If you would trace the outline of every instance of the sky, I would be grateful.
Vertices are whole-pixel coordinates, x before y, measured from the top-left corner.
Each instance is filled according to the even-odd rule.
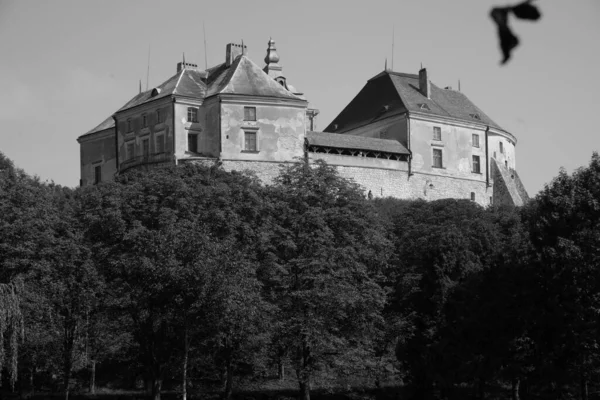
[[[517,170],[530,195],[534,195],[564,167],[569,172],[588,164],[593,151],[600,151],[600,130],[594,117],[600,110],[600,0],[537,0],[543,18],[538,22],[514,21],[510,23],[522,42],[507,65],[501,66],[495,27],[488,15],[492,6],[512,3],[500,0],[376,0],[230,1],[52,0],[0,0],[0,150],[29,174],[73,188],[79,184],[79,146],[76,139],[111,115],[138,92],[139,80],[153,88],[172,76],[184,52],[186,61],[210,67],[225,61],[225,44],[245,42],[249,57],[262,68],[269,38],[274,38],[286,80],[305,94],[312,107],[320,110],[317,129],[324,129],[370,79],[384,69],[385,59],[396,72],[417,73],[421,64],[426,67],[433,83],[440,87],[458,86],[480,109],[517,138],[516,157]],[[203,26],[206,33],[206,60]]]

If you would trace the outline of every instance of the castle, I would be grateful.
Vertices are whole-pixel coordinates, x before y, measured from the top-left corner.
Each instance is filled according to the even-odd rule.
[[[366,85],[335,119],[321,132],[316,131],[316,117],[320,111],[308,107],[307,99],[285,77],[274,42],[270,39],[263,69],[246,57],[246,46],[231,43],[226,46],[225,62],[206,70],[201,70],[194,64],[179,61],[176,74],[158,86],[138,94],[98,126],[79,137],[81,165],[81,186],[108,180],[130,169],[189,162],[220,162],[225,170],[253,170],[263,182],[268,183],[278,174],[281,163],[293,162],[299,157],[324,160],[335,167],[341,176],[354,179],[369,196],[414,199],[466,198],[483,205],[494,204],[523,205],[529,198],[516,171],[515,136],[500,127],[459,91],[435,86],[429,79],[427,70],[423,68],[416,75],[385,70],[367,81]]]

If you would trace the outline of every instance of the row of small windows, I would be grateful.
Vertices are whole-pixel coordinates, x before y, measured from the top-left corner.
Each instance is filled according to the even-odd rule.
[[[443,159],[443,153],[441,149],[433,149],[433,168],[444,168]],[[481,173],[481,167],[480,156],[476,155],[472,155],[472,173]]]
[[[159,124],[163,122],[163,114],[160,110],[156,110],[155,114],[156,116],[156,124]],[[148,127],[148,115],[146,114],[142,114],[142,128],[144,128]],[[131,118],[127,120],[127,133],[129,133],[133,132],[133,125],[132,120]]]
[[[198,108],[192,107],[188,107],[187,112],[187,122],[195,123],[199,122],[198,115]],[[244,121],[256,121],[256,107],[244,107]],[[156,110],[156,123],[159,124],[163,122],[163,116],[161,110]],[[142,128],[148,127],[148,118],[147,114],[142,114]],[[133,126],[132,119],[127,119],[127,133],[133,132]]]
[[[435,127],[434,125],[433,130],[433,140],[437,141],[441,141],[442,139],[441,127]],[[480,147],[479,136],[478,134],[472,134],[472,146],[478,148]]]
[[[164,153],[165,149],[165,142],[164,135],[157,135],[155,143],[155,154]],[[142,155],[144,158],[148,158],[150,155],[150,138],[144,138],[141,143]],[[126,159],[129,160],[135,158],[135,142],[131,141],[126,144]]]
[[[433,127],[433,140],[437,141],[441,141],[442,140],[441,129],[440,127]],[[480,148],[480,140],[479,134],[472,134],[472,147]],[[503,143],[499,141],[499,150],[501,154],[504,154],[504,150]]]

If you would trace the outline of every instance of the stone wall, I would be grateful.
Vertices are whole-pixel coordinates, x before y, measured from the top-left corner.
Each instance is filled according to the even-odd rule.
[[[334,165],[342,177],[353,180],[362,187],[366,196],[370,190],[374,197],[392,197],[406,199],[419,199],[434,200],[446,198],[471,199],[471,193],[475,193],[475,202],[483,206],[489,205],[493,194],[492,187],[488,187],[484,182],[462,178],[444,177],[432,174],[416,173],[408,177],[408,163],[397,161],[397,168],[380,168],[372,166],[362,166]],[[222,160],[222,165],[225,170],[230,171],[234,170],[241,171],[248,170],[254,173],[266,184],[271,184],[278,175],[282,166],[289,163],[276,162],[228,160]],[[371,162],[371,158],[366,161]]]

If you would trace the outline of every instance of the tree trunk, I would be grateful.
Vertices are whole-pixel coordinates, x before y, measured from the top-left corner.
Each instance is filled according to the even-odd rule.
[[[31,367],[30,372],[30,381],[31,393],[31,397],[34,397],[35,395],[34,377],[35,371],[35,364]]]
[[[282,381],[285,379],[285,367],[281,358],[279,358],[278,363],[278,378],[281,382]]]
[[[519,396],[520,380],[519,378],[513,378],[512,381],[512,391],[511,389],[512,396],[512,400],[520,400]]]
[[[89,390],[90,394],[95,394],[95,384],[96,368],[96,364],[95,360],[91,360],[90,375],[90,379]]]
[[[484,378],[480,378],[478,384],[478,398],[482,400],[486,399],[485,398],[486,393],[485,392],[485,380]]]
[[[582,375],[580,382],[580,396],[581,400],[588,400],[588,381]]]
[[[230,400],[232,396],[233,378],[233,368],[231,356],[230,352],[227,356],[226,363],[227,363],[226,370],[226,380],[224,397],[226,400]]]
[[[159,377],[154,377],[152,381],[152,396],[153,400],[160,400],[161,398],[162,379]]]
[[[187,400],[187,379],[188,357],[189,349],[188,334],[187,329],[185,329],[184,336],[184,358],[183,362],[182,393],[182,398],[183,400]]]
[[[64,390],[65,400],[69,399],[70,382],[70,378],[72,370],[72,362],[71,351],[65,351],[64,357],[63,374],[63,386]]]
[[[310,400],[310,370],[309,370],[311,359],[310,348],[305,337],[304,336],[302,346],[300,351],[301,353],[299,376],[300,400]]]
[[[300,390],[300,400],[310,400],[310,380],[308,376],[308,374],[304,373],[301,374],[305,376],[300,380],[299,384]]]

